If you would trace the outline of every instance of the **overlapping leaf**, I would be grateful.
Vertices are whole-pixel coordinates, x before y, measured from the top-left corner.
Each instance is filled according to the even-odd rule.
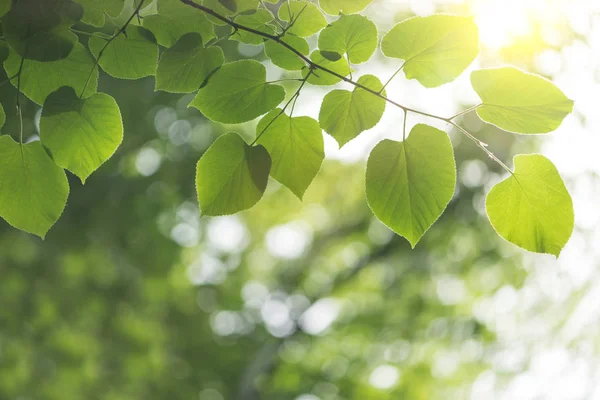
[[[206,85],[200,89],[190,105],[198,109],[208,118],[216,122],[229,123],[242,123],[253,119],[270,111],[282,102],[285,96],[285,89],[279,85],[270,84],[266,82],[266,68],[260,63],[253,60],[242,60],[225,64],[211,76]]]
[[[158,44],[166,47],[170,47],[174,44],[184,35],[192,32],[199,33],[202,37],[205,43],[209,40],[215,37],[214,26],[207,18],[204,12],[185,4],[178,0],[158,0],[157,9],[158,13],[144,17],[143,22],[144,27],[150,30],[154,35]]]
[[[279,9],[279,18],[284,21],[287,21],[294,24],[288,29],[288,32],[300,37],[308,37],[318,32],[326,26],[327,26],[327,21],[317,6],[314,4],[304,0],[293,0],[281,5]]]
[[[231,214],[250,208],[258,202],[266,189],[271,163],[269,155],[265,148],[261,146],[249,146],[238,134],[231,132],[219,137],[204,154],[197,164],[196,181],[199,202],[202,215],[209,215],[213,216]]]
[[[378,37],[376,25],[366,17],[359,15],[342,15],[341,17],[326,28],[320,33],[318,42],[320,50],[336,52],[340,54],[346,53],[350,62],[356,64],[362,63],[368,60],[373,54],[377,46]]]
[[[78,38],[76,34],[72,33],[69,29],[75,23],[80,20],[83,15],[83,8],[71,0],[20,0],[13,4],[12,8],[2,17],[2,27],[5,39],[9,44],[21,57],[41,61],[53,61],[66,58],[77,42]]]
[[[265,41],[265,54],[270,58],[274,65],[287,70],[300,70],[305,66],[305,62],[299,57],[281,44],[274,41]],[[280,39],[288,44],[305,56],[308,56],[310,50],[308,42],[304,39],[291,34],[287,34]]]
[[[334,90],[328,93],[323,100],[319,115],[319,123],[324,130],[335,138],[341,147],[346,143],[354,138],[364,131],[372,128],[377,124],[383,115],[385,109],[386,103],[385,99],[379,97],[363,89],[357,87],[352,92],[345,90]],[[358,83],[377,92],[384,88],[378,78],[372,75],[365,75],[359,78]],[[385,92],[381,93],[385,96]]]
[[[342,58],[338,58],[337,60],[333,60],[321,51],[316,50],[311,53],[310,59],[315,63],[332,71],[344,77],[350,74],[350,69],[346,60]],[[320,69],[313,71],[308,78],[308,83],[315,85],[328,86],[333,85],[341,81],[341,78]],[[303,77],[306,77],[310,71],[308,67],[305,67],[302,71]]]
[[[271,24],[274,19],[273,13],[266,9],[260,9],[251,14],[243,14],[236,17],[235,22],[242,25],[264,33],[273,35],[277,33],[275,25]],[[259,35],[242,30],[238,32],[230,38],[238,40],[244,43],[257,45],[262,43],[266,40]]]
[[[367,165],[366,180],[366,190],[368,203],[374,213],[383,223],[408,240],[413,248],[428,229],[440,216],[453,196],[456,179],[456,171],[452,146],[446,133],[430,126],[419,124],[414,127],[405,142],[398,142],[386,139],[379,143],[370,154]]]
[[[290,189],[298,198],[302,199],[304,193],[320,169],[324,156],[324,147],[322,131],[317,121],[309,117],[290,117],[277,109],[264,116],[257,126],[258,143],[264,146],[270,154],[272,161],[271,176]]]
[[[525,134],[550,132],[558,128],[564,118],[573,110],[573,101],[566,97],[562,91],[551,82],[537,75],[527,73],[514,67],[502,67],[474,71],[471,75],[472,86],[481,98],[483,104],[477,110],[478,117],[507,131]]]
[[[554,254],[557,258],[570,237],[574,227],[574,216],[572,200],[558,172],[552,162],[542,155],[519,155],[514,158],[515,173],[493,187],[486,199],[486,211],[493,226],[500,236],[512,243],[527,250],[534,252]]]
[[[156,90],[161,90],[176,93],[190,93],[199,89],[209,75],[223,64],[224,58],[223,52],[220,47],[214,47],[204,48],[201,36],[196,33],[189,33],[180,38],[174,46],[168,49],[161,55],[156,74]]]
[[[387,56],[404,60],[403,71],[408,79],[416,79],[425,87],[436,87],[454,80],[470,65],[479,52],[478,41],[478,30],[472,18],[452,15],[439,14],[425,17],[416,17],[408,19],[394,26],[384,37],[382,41],[382,51]]]
[[[89,48],[97,59],[100,55],[101,50],[102,54],[99,60],[99,64],[106,73],[114,77],[124,79],[138,79],[155,74],[158,57],[158,47],[152,33],[143,27],[137,26],[128,26],[125,33],[118,36],[105,47],[106,41],[93,35],[89,40]]]
[[[110,17],[117,17],[123,9],[126,0],[74,0],[83,6],[84,12],[83,16],[81,19],[84,23],[99,27],[103,26],[105,22],[105,13]]]
[[[119,109],[114,99],[109,95],[102,93],[97,93],[86,99],[80,99],[72,88],[64,87],[48,96],[44,104],[40,121],[40,135],[42,143],[49,149],[55,162],[61,167],[69,170],[79,177],[83,182],[101,165],[113,155],[123,139],[123,126]]]
[[[71,86],[79,95],[85,86],[84,98],[96,93],[98,77],[98,70],[90,52],[78,42],[69,55],[60,61],[44,62],[28,60],[22,64],[20,89],[24,95],[41,106],[48,95],[63,86]],[[4,64],[8,76],[16,76],[19,70],[21,59],[19,55],[12,51]],[[18,83],[15,78],[11,82],[16,88]]]

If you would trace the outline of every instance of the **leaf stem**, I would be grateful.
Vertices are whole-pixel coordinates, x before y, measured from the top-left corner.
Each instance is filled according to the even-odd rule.
[[[448,121],[452,125],[465,135],[470,139],[487,154],[490,158],[496,162],[512,175],[514,175],[513,171],[505,164],[492,152],[486,147],[487,145],[482,142],[459,125],[452,121]]]
[[[481,106],[483,104],[477,104],[477,105],[470,107],[460,112],[449,118],[447,119],[452,120],[453,120],[463,115],[470,113],[470,112],[475,110]]]
[[[23,123],[21,106],[20,102],[20,98],[21,90],[20,92],[21,78],[21,73],[24,63],[25,57],[22,57],[21,60],[18,72],[17,86],[17,90],[16,107],[20,123],[19,125],[20,127],[20,131],[19,136],[20,144],[23,144]]]
[[[127,27],[133,19],[139,12],[144,3],[145,0],[141,0],[139,4],[136,8],[133,13],[124,24],[121,28],[119,28],[115,34],[107,40],[105,44],[100,51],[89,74],[79,97],[82,98],[88,85],[94,70],[98,65],[100,59],[104,51],[112,41],[122,33],[124,33]]]
[[[305,4],[303,8],[299,11],[297,15],[292,15],[291,10],[291,8],[289,2],[287,4],[288,12],[290,19],[289,23],[282,31],[277,37],[279,38],[283,37],[288,30],[292,28],[298,19],[310,3],[308,2]]]
[[[285,28],[279,19],[277,15],[273,15],[275,16],[275,18],[274,20],[279,27],[282,31],[285,31]],[[268,7],[265,3],[264,0],[260,0],[260,3],[266,10],[270,11]]]
[[[406,110],[404,110],[403,130],[403,141],[407,140],[406,139],[406,128],[407,118],[408,114]]]
[[[100,32],[88,32],[70,28],[71,31],[77,34],[85,35],[88,36],[92,36],[97,37],[104,40],[109,40],[111,36],[104,34]]]
[[[402,63],[402,64],[393,74],[386,82],[383,86],[379,93],[382,93],[389,84],[395,77],[403,68],[405,64],[405,62]]]
[[[17,73],[11,77],[8,78],[1,82],[0,83],[0,87],[4,85],[6,83],[19,76],[20,74],[21,73]]]

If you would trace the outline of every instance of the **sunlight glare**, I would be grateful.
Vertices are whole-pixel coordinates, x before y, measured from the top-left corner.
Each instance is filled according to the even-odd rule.
[[[532,28],[530,22],[529,13],[533,8],[543,7],[544,0],[473,0],[471,9],[475,17],[475,21],[479,28],[480,38],[482,45],[491,49],[499,49],[509,45],[519,38],[524,37],[530,34]]]

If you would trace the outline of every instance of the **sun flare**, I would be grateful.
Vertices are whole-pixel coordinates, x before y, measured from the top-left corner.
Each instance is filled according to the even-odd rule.
[[[554,25],[563,18],[561,10],[568,1],[548,0],[472,0],[470,7],[480,31],[480,37],[482,45],[490,49],[498,49],[512,45],[532,35],[535,26],[546,27]]]

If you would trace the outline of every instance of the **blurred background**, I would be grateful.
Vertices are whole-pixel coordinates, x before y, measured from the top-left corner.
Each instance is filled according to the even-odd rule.
[[[402,112],[388,107],[380,124],[339,150],[333,138],[326,137],[327,160],[302,202],[272,179],[263,200],[253,209],[234,216],[200,219],[194,185],[195,163],[217,136],[232,129],[252,139],[257,121],[239,126],[215,125],[187,106],[192,97],[153,92],[154,78],[131,82],[101,76],[99,90],[113,94],[122,110],[126,139],[114,157],[83,185],[70,175],[71,193],[66,211],[44,241],[0,223],[0,399],[109,399],[227,400],[232,399],[338,400],[349,399],[550,399],[565,400],[600,399],[600,183],[600,2],[596,0],[375,0],[366,11],[383,33],[406,17],[442,12],[473,14],[480,29],[481,54],[469,70],[509,63],[550,78],[575,102],[575,110],[557,131],[545,136],[515,136],[481,123],[473,112],[459,121],[510,166],[515,153],[542,152],[556,164],[574,198],[576,221],[574,234],[558,260],[551,256],[529,254],[503,241],[490,227],[483,206],[486,192],[504,176],[503,171],[473,144],[443,124],[409,115],[408,128],[422,121],[446,130],[452,138],[458,163],[458,186],[450,207],[413,250],[374,218],[366,203],[364,189],[365,156],[381,138],[401,139]],[[405,105],[448,116],[478,102],[466,72],[454,83],[427,90],[399,75],[388,88],[388,96]],[[227,61],[249,56],[265,62],[271,80],[286,77],[265,58],[262,47],[222,41]],[[354,77],[371,72],[385,81],[400,64],[379,54],[369,62],[355,67]],[[296,105],[295,114],[317,117],[324,90],[307,86]],[[35,140],[40,107],[26,103],[25,133]],[[15,89],[5,84],[0,91],[5,110],[13,109]],[[18,132],[14,114],[9,112],[4,134]]]

